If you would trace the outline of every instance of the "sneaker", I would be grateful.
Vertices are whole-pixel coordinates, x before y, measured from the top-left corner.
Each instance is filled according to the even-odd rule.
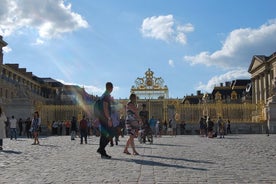
[[[101,158],[104,159],[111,159],[111,156],[110,156],[106,154],[104,156],[102,153]]]

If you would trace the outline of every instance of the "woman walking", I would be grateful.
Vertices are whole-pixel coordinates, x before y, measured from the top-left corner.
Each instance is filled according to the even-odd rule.
[[[2,110],[1,106],[0,109],[0,150],[3,150],[3,138],[7,137],[6,136],[6,129],[5,125],[6,127],[5,123],[7,120],[7,119],[3,111]]]
[[[127,113],[126,124],[126,128],[129,135],[129,139],[127,141],[124,151],[125,154],[130,154],[128,150],[128,147],[131,146],[133,151],[133,155],[139,155],[135,148],[134,139],[135,138],[137,137],[139,128],[140,128],[140,123],[142,123],[142,121],[139,115],[139,114],[136,101],[136,96],[135,94],[131,94],[129,98],[129,102],[127,104],[126,109]]]

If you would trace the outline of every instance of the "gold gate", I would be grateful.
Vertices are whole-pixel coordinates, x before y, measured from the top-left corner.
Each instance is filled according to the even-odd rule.
[[[229,119],[233,123],[241,123],[262,122],[266,120],[263,113],[263,106],[259,105],[251,104],[225,104],[221,103],[211,104],[182,104],[181,100],[177,99],[173,100],[159,99],[161,100],[139,100],[138,103],[139,106],[144,103],[146,104],[149,111],[150,116],[160,119],[163,123],[166,119],[167,123],[169,119],[174,118],[178,124],[182,121],[184,121],[187,123],[198,123],[200,117],[205,116],[210,116],[214,121],[220,116],[224,119]],[[93,105],[41,105],[36,107],[40,114],[42,120],[42,124],[50,129],[53,121],[64,121],[71,120],[72,116],[76,116],[80,120],[84,114],[89,118],[93,120]],[[121,116],[124,116],[125,114],[124,108],[127,100],[122,100],[119,102],[121,105]]]

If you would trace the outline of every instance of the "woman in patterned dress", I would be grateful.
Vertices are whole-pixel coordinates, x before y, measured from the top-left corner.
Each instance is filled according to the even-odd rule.
[[[130,154],[128,150],[128,147],[131,146],[133,151],[133,155],[139,155],[135,148],[134,139],[135,138],[137,137],[138,133],[138,131],[142,122],[141,118],[140,118],[137,106],[136,100],[136,96],[135,94],[131,94],[129,98],[129,102],[127,103],[126,110],[127,114],[126,121],[126,127],[129,138],[127,141],[124,151],[125,154]]]

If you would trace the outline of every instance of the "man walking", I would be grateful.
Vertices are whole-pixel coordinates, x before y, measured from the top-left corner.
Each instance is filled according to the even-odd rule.
[[[108,159],[112,158],[106,152],[105,148],[108,144],[110,140],[112,137],[112,128],[111,109],[111,102],[112,100],[111,95],[110,95],[113,90],[113,85],[111,82],[107,82],[106,85],[106,89],[102,96],[101,95],[101,100],[102,106],[101,104],[102,109],[100,109],[100,114],[98,118],[100,123],[100,133],[101,131],[99,147],[97,151],[101,156],[101,158]]]

